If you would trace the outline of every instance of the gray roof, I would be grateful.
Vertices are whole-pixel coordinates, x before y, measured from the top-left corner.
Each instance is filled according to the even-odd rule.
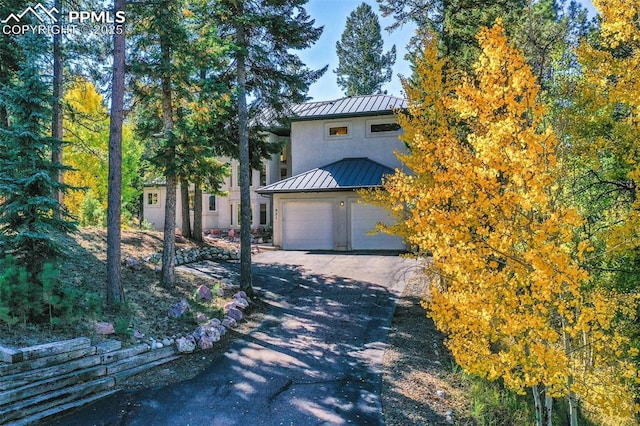
[[[260,188],[255,192],[262,193],[278,193],[311,192],[350,190],[361,188],[381,187],[384,176],[395,173],[392,169],[367,158],[345,158],[345,159],[311,170]]]
[[[392,114],[393,110],[407,107],[406,100],[396,97],[383,94],[377,95],[351,96],[335,100],[327,101],[309,102],[293,106],[290,118],[294,120],[323,119],[334,117],[349,116],[360,116],[373,115]]]

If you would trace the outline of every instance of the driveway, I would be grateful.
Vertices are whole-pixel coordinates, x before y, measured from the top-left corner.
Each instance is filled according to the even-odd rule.
[[[330,424],[383,425],[380,399],[382,355],[397,296],[412,273],[416,262],[391,255],[317,253],[272,251],[254,255],[254,281],[256,288],[269,307],[263,323],[244,339],[237,340],[225,355],[192,380],[163,388],[142,390],[131,394],[121,393],[83,409],[59,423],[73,425],[237,425],[311,425]],[[226,264],[231,273],[237,273],[237,264]],[[206,265],[197,268],[206,272]]]

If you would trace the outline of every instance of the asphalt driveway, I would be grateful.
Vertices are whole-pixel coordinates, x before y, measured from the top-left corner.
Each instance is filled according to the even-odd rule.
[[[159,389],[149,389],[127,394],[123,392],[84,408],[57,424],[82,425],[310,425],[330,424],[383,425],[380,399],[382,355],[397,296],[412,273],[416,262],[391,255],[316,253],[273,251],[254,255],[254,280],[256,288],[270,307],[262,324],[244,339],[236,341],[226,355],[192,380]],[[237,264],[224,264],[230,274],[237,273]],[[207,265],[193,265],[206,274]]]

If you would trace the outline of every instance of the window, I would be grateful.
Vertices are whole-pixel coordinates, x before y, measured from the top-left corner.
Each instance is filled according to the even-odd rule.
[[[147,193],[147,205],[152,206],[157,206],[159,203],[159,194],[156,192],[151,192]]]
[[[214,195],[209,195],[208,200],[208,210],[211,211],[216,211],[216,196]]]
[[[231,204],[229,205],[230,209],[230,226],[233,226],[233,217],[234,219],[233,210],[233,204]]]
[[[348,126],[338,126],[336,127],[330,127],[329,130],[329,136],[339,136],[348,135]]]
[[[390,132],[394,132],[400,130],[401,126],[397,123],[382,123],[378,124],[371,124],[370,128],[370,132],[373,133]]]
[[[259,185],[262,186],[266,186],[267,184],[267,174],[266,165],[264,164],[262,164],[262,166],[260,170],[260,180]]]
[[[351,137],[351,131],[350,124],[346,122],[336,122],[332,123],[325,123],[325,139],[345,139]]]
[[[267,204],[265,203],[260,203],[260,225],[267,225]]]
[[[366,131],[367,137],[373,137],[390,136],[398,134],[401,130],[401,126],[391,118],[383,118],[381,119],[372,119],[366,121]]]

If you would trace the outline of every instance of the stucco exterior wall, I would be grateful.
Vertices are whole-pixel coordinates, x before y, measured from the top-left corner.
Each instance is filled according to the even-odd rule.
[[[209,194],[203,193],[202,197],[203,215],[203,230],[212,229],[222,229],[239,228],[238,213],[240,202],[240,191],[238,175],[238,161],[226,159],[230,164],[232,171],[230,176],[226,178],[221,190],[226,192],[227,196],[216,195],[216,207],[214,211],[209,210]],[[165,203],[166,197],[166,189],[164,185],[149,185],[144,187],[144,217],[156,230],[162,230],[164,226]],[[266,225],[271,226],[271,198],[257,194],[254,190],[261,186],[259,170],[252,170],[251,196],[253,216],[252,228],[265,225],[260,223],[260,204],[266,204]],[[266,183],[269,184],[278,180],[280,175],[280,155],[274,155],[271,160],[265,161]],[[177,190],[176,215],[176,227],[181,228],[181,200],[179,186]],[[157,194],[157,204],[149,204],[149,194]],[[193,221],[193,210],[190,215]]]
[[[305,121],[296,121],[292,123],[291,134],[291,173],[295,175],[346,158],[365,157],[392,168],[400,167],[401,163],[394,154],[395,150],[404,151],[404,145],[398,138],[401,132],[370,133],[370,124],[388,123],[397,121],[393,115],[381,115],[369,117],[356,117],[341,119]],[[345,125],[349,127],[349,136],[328,136],[328,127]]]

